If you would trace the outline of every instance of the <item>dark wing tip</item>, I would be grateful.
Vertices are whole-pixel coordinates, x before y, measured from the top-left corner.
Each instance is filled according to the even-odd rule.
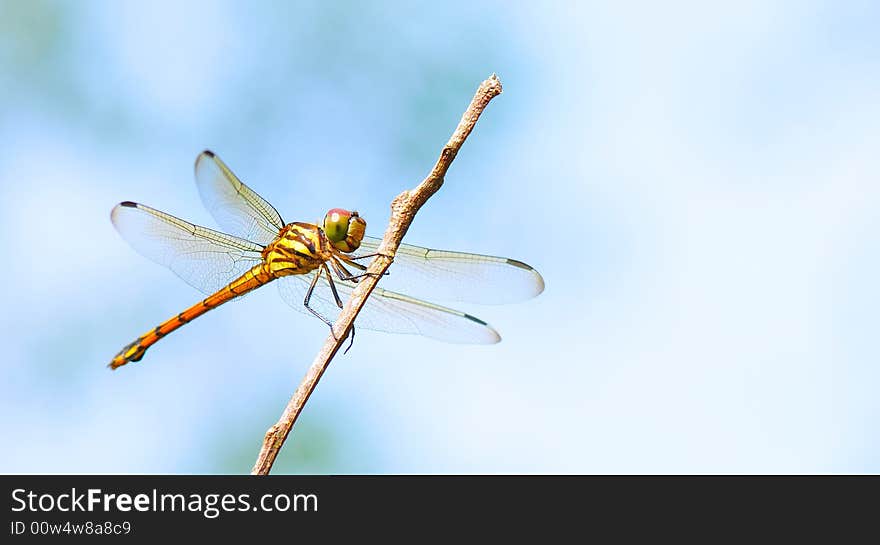
[[[213,160],[217,157],[215,156],[214,152],[208,149],[206,149],[199,153],[195,161],[194,165],[194,169],[198,172],[199,166],[203,159],[207,158]]]
[[[535,270],[532,267],[525,263],[517,260],[508,258],[507,260],[506,260],[508,264],[525,270],[531,271]]]
[[[465,313],[463,316],[468,319],[477,323],[484,326],[488,326],[488,323],[473,316]]]
[[[140,206],[139,204],[131,201],[123,201],[113,207],[110,213],[110,218],[112,223],[118,228],[118,222],[121,214],[122,216],[128,215],[128,213],[121,212],[123,208],[130,208],[138,210]]]
[[[466,319],[478,324],[484,328],[484,333],[488,333],[490,335],[484,339],[475,341],[478,344],[495,344],[500,342],[501,338],[497,331],[490,326],[487,322],[468,314],[462,312],[462,316]]]
[[[531,272],[534,278],[532,293],[528,297],[533,297],[543,292],[545,288],[543,277],[532,267],[525,263],[514,259],[507,258],[506,263],[512,266]]]

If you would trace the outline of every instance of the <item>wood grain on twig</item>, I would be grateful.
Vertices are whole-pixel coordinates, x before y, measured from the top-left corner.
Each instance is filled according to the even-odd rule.
[[[485,108],[491,100],[502,92],[501,82],[494,74],[481,84],[451,137],[442,150],[439,158],[430,173],[416,188],[405,191],[396,197],[391,203],[391,217],[378,251],[378,255],[371,263],[368,269],[370,276],[363,277],[340,313],[334,325],[334,331],[328,336],[302,381],[295,391],[280,418],[266,433],[256,462],[251,473],[257,475],[265,475],[269,473],[279,452],[304,406],[330,362],[345,341],[355,319],[383,274],[387,271],[404,236],[421,206],[442,186],[446,172]]]

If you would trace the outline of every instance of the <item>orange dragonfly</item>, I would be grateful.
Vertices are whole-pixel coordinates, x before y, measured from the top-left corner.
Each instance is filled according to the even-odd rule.
[[[296,310],[314,315],[331,327],[345,296],[349,296],[367,267],[358,261],[376,255],[381,239],[365,236],[366,222],[356,212],[337,208],[329,211],[320,225],[301,222],[285,223],[275,208],[245,184],[210,150],[200,153],[195,164],[195,177],[202,202],[226,233],[196,225],[141,204],[125,201],[112,208],[111,219],[116,229],[138,253],[168,268],[207,297],[127,344],[108,364],[113,369],[141,359],[147,349],[165,336],[212,309],[275,280],[282,299]],[[523,262],[507,258],[437,250],[402,244],[393,261],[390,277],[409,293],[429,295],[433,298],[489,304],[507,303],[534,297],[543,291],[544,283],[539,273]],[[500,341],[498,333],[485,322],[471,315],[394,291],[376,287],[355,321],[359,328],[397,333],[418,334],[453,343],[491,344]]]

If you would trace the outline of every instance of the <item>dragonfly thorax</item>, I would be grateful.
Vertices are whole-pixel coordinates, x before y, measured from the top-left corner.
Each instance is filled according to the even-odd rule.
[[[304,274],[312,271],[333,257],[331,242],[320,227],[314,224],[299,222],[294,222],[286,225],[273,242],[266,246],[262,253],[263,260],[270,273],[275,276],[285,276],[293,274]]]

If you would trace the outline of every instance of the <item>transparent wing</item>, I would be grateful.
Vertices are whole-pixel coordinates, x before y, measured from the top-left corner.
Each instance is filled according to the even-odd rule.
[[[195,165],[195,177],[199,192],[204,205],[223,230],[239,237],[266,245],[274,239],[285,224],[274,207],[241,181],[213,152],[206,150],[197,157]]]
[[[499,334],[483,321],[467,314],[376,287],[355,321],[355,327],[393,333],[417,334],[452,343],[483,344],[493,344],[501,340]],[[309,274],[288,276],[276,279],[282,299],[295,309],[311,316],[303,302],[315,272]],[[340,311],[335,302],[326,277],[322,274],[310,300],[310,306],[331,321],[335,321]],[[343,303],[349,298],[356,284],[333,279]]]
[[[147,206],[131,202],[123,202],[114,207],[111,214],[111,220],[117,230],[131,247],[144,256],[170,269],[190,285],[207,294],[214,293],[261,261],[262,246],[253,242],[195,225]]]
[[[544,280],[537,271],[525,263],[507,258],[467,253],[429,249],[402,243],[389,270],[390,274],[381,281],[383,285],[397,291],[438,300],[461,301],[485,304],[502,304],[524,300],[540,294],[544,288]],[[373,237],[364,237],[358,255],[377,252],[381,240]]]

